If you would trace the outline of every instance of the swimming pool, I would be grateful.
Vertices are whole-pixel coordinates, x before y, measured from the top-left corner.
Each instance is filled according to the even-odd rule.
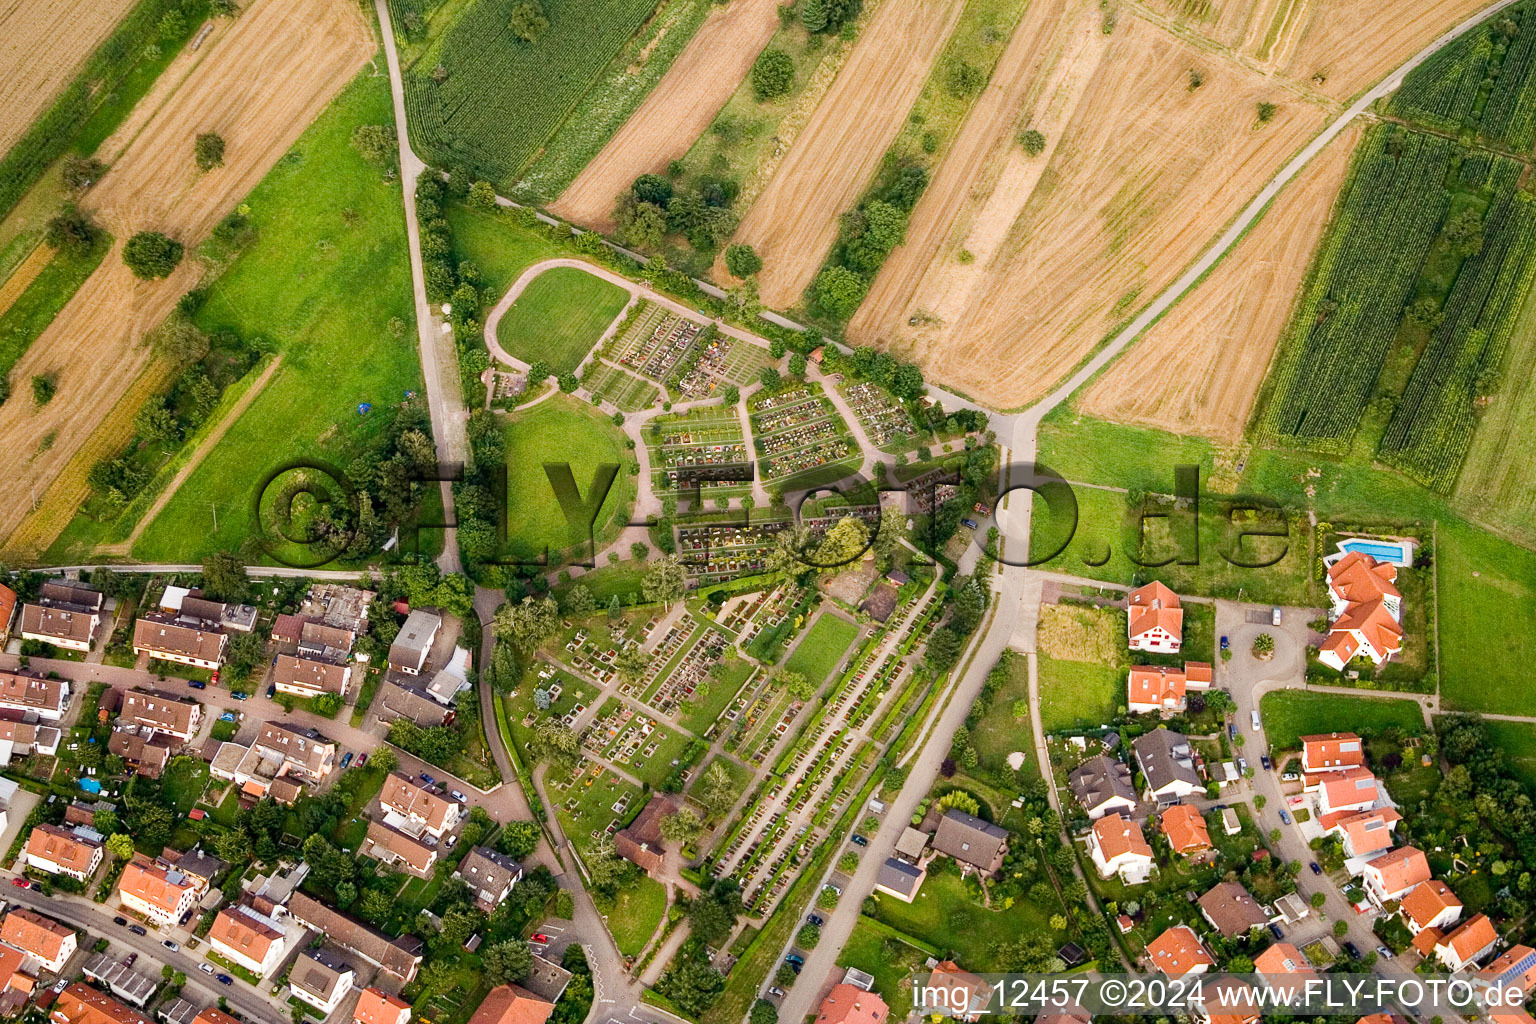
[[[1343,553],[1358,552],[1371,556],[1380,562],[1390,563],[1402,567],[1407,567],[1413,565],[1413,546],[1410,542],[1370,540],[1359,538],[1351,538],[1339,542],[1338,547]]]

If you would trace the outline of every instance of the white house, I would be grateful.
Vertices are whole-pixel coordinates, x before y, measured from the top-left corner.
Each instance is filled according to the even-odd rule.
[[[386,777],[379,799],[381,808],[384,812],[384,823],[413,837],[419,837],[424,833],[440,838],[456,826],[462,814],[462,808],[459,803],[421,784],[410,776],[400,772],[393,772]]]
[[[330,1016],[350,992],[356,977],[355,971],[345,960],[328,950],[322,948],[317,950],[306,950],[300,954],[289,971],[290,994],[318,1010],[323,1018]]]
[[[1184,735],[1165,728],[1160,728],[1133,739],[1132,748],[1143,776],[1146,797],[1162,806],[1180,802],[1194,793],[1204,793],[1204,785],[1194,765],[1192,747]]]
[[[1106,879],[1117,874],[1125,884],[1143,884],[1150,878],[1153,862],[1152,850],[1145,840],[1138,824],[1122,815],[1117,813],[1106,815],[1095,821],[1089,835],[1088,842],[1090,853],[1101,878]]]
[[[62,874],[82,882],[94,874],[103,857],[103,843],[99,834],[82,827],[68,829],[44,822],[35,826],[28,838],[25,853],[25,868],[52,874]]]
[[[262,912],[252,905],[242,903],[220,910],[208,934],[210,946],[226,958],[259,976],[265,976],[275,970],[283,959],[285,929],[283,923],[275,917]]]
[[[1328,568],[1328,574],[1332,621],[1329,633],[1319,649],[1319,660],[1341,672],[1354,657],[1364,657],[1377,665],[1402,648],[1401,595],[1395,586],[1397,567],[1390,563],[1379,563],[1371,556],[1355,551],[1345,555]]]
[[[122,906],[161,927],[170,927],[194,908],[199,895],[206,887],[182,872],[151,861],[141,855],[136,855],[125,868],[119,882],[119,899]]]
[[[78,948],[77,936],[73,930],[50,918],[25,908],[18,908],[9,912],[0,926],[0,941],[26,954],[45,971],[57,975],[63,970],[65,964]]]
[[[1311,788],[1317,793],[1319,811],[1325,820],[1330,816],[1369,810],[1374,806],[1380,796],[1374,775],[1368,768],[1357,767],[1341,771],[1324,773],[1316,777],[1317,781]]]
[[[1430,880],[1430,869],[1424,854],[1416,848],[1404,846],[1391,851],[1367,863],[1363,870],[1363,878],[1368,895],[1377,906],[1403,898],[1417,885]]]
[[[1401,898],[1401,914],[1404,922],[1411,933],[1417,935],[1427,930],[1446,930],[1459,920],[1464,904],[1442,880],[1432,879],[1418,885]]]
[[[1483,914],[1477,914],[1453,931],[1438,938],[1433,947],[1434,956],[1451,972],[1459,972],[1477,964],[1493,950],[1499,941],[1499,937],[1490,920]],[[1416,938],[1415,946],[1420,947],[1420,941],[1436,932],[1426,931]]]
[[[1160,582],[1155,581],[1130,592],[1127,599],[1129,649],[1160,653],[1178,653],[1182,644],[1182,611],[1179,598],[1170,588]]]

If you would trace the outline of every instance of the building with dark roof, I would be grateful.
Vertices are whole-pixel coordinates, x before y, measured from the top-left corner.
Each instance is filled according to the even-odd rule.
[[[941,817],[933,842],[933,849],[938,853],[952,857],[964,867],[970,867],[985,875],[995,874],[1001,867],[1007,851],[1008,831],[967,812],[951,808]]]

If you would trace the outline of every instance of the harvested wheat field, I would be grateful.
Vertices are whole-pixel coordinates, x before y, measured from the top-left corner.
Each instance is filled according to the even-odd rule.
[[[928,274],[908,300],[891,299],[878,319],[865,319],[858,340],[880,344],[921,363],[933,378],[956,386],[982,401],[1006,408],[1023,405],[1049,390],[1136,309],[1177,277],[1274,173],[1325,122],[1325,111],[1283,92],[1262,76],[1200,50],[1122,8],[1122,18],[1094,72],[1071,107],[1044,169],[1029,164],[1015,181],[1004,180],[987,199],[970,235],[981,239],[964,275]],[[1281,103],[1270,122],[1261,125],[1255,112],[1261,100]],[[1202,88],[1189,89],[1188,69],[1197,61],[1206,67]]]
[[[0,155],[4,154],[47,108],[73,78],[85,60],[133,6],[136,0],[55,0],[45,3],[34,0],[0,0],[0,81]]]
[[[53,258],[55,250],[45,244],[38,244],[4,281],[0,283],[0,314],[5,313],[26,290]]]
[[[1290,0],[1306,9],[1296,20],[1295,38],[1272,55],[1282,73],[1298,81],[1306,81],[1326,95],[1345,101],[1372,86],[1408,58],[1472,14],[1487,6],[1487,0],[1414,0],[1384,5],[1377,0]]]
[[[120,245],[137,230],[160,230],[192,247],[247,193],[375,52],[375,41],[353,0],[255,0],[148,119],[83,205],[117,238],[113,250],[16,366],[14,381],[45,373],[57,374],[57,396],[40,410],[17,398],[0,407],[0,445],[27,468],[0,481],[0,532],[8,552],[23,557],[47,546],[68,521],[88,490],[86,477],[92,464],[129,439],[134,411],[151,390],[143,385],[165,371],[153,362],[143,336],[166,317],[199,276],[194,261],[187,260],[166,280],[145,282],[135,279],[121,261]],[[216,130],[226,141],[226,165],[199,175],[192,156],[196,133]],[[22,515],[31,505],[33,488],[44,489],[36,514],[18,530]]]
[[[779,308],[795,305],[818,271],[837,233],[839,220],[863,192],[911,108],[960,13],[963,0],[882,3],[863,30],[845,66],[766,187],[748,210],[732,241],[754,245],[765,264],[758,278],[763,304]],[[725,278],[723,264],[717,264],[715,277]]]
[[[848,327],[848,336],[855,341],[878,341],[881,324],[907,320],[912,296],[940,293],[948,297],[948,309],[931,311],[949,317],[963,307],[963,298],[981,284],[993,256],[1047,165],[1053,148],[1109,45],[1096,0],[1035,0],[1026,10],[983,93],[977,99],[954,142],[913,211],[904,243],[890,254]],[[1048,150],[1033,158],[1012,142],[1021,125],[1044,132]],[[971,255],[966,263],[956,259],[961,250]]]
[[[1287,322],[1348,170],[1360,129],[1352,127],[1333,140],[1280,195],[1260,221],[1214,271],[1138,341],[1079,399],[1079,411],[1105,419],[1135,422],[1183,434],[1197,434],[1229,443],[1240,440],[1273,351]]]
[[[608,233],[613,229],[611,214],[617,197],[641,174],[663,172],[671,160],[681,159],[731,96],[777,28],[779,0],[735,0],[714,9],[644,102],[550,208],[561,218]]]

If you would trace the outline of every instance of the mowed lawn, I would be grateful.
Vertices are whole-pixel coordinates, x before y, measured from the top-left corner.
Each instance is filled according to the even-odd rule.
[[[1040,656],[1038,669],[1040,681],[1040,711],[1043,727],[1048,733],[1066,729],[1093,727],[1108,724],[1114,717],[1119,706],[1125,703],[1125,687],[1126,669],[1096,663],[1061,660]]]
[[[557,374],[575,371],[608,327],[623,310],[629,297],[624,289],[577,268],[558,267],[544,271],[534,278],[500,320],[497,331],[497,341],[509,355],[527,362],[542,360]]]
[[[1460,524],[1441,524],[1438,535],[1437,571],[1439,594],[1442,694],[1445,709],[1526,715],[1536,714],[1536,690],[1529,685],[1529,669],[1536,655],[1536,554]]]
[[[1408,734],[1421,734],[1424,730],[1423,715],[1417,702],[1409,700],[1371,698],[1294,690],[1271,692],[1263,697],[1260,708],[1263,727],[1271,748],[1276,751],[1300,749],[1299,736],[1340,731],[1351,731],[1368,736],[1395,726]]]
[[[784,666],[786,670],[802,673],[810,682],[818,685],[830,676],[859,635],[859,626],[828,612],[822,614],[813,624]]]
[[[504,295],[511,284],[524,269],[540,260],[569,255],[568,251],[537,229],[523,225],[511,211],[500,207],[493,211],[481,210],[462,203],[449,203],[444,210],[456,250],[476,265],[480,272],[480,288],[485,308],[489,309]]]
[[[421,386],[399,185],[385,182],[379,168],[365,162],[349,142],[355,126],[392,122],[388,81],[365,72],[339,96],[247,198],[258,238],[211,286],[196,321],[207,332],[231,330],[248,339],[263,338],[284,355],[284,365],[177,492],[134,547],[134,558],[152,562],[196,562],[218,549],[234,550],[257,529],[251,518],[254,488],[268,473],[301,458],[318,458],[343,467],[389,424],[389,409]],[[398,338],[388,330],[393,317],[406,325]],[[367,416],[356,412],[360,402],[373,405]]]
[[[996,947],[1036,935],[1057,936],[1064,942],[1065,936],[1050,929],[1049,918],[1064,911],[1054,898],[1043,904],[1031,899],[1019,899],[1009,910],[987,909],[971,899],[954,864],[942,858],[933,867],[911,905],[884,894],[876,895],[877,919],[917,939],[941,949],[957,953],[956,960],[971,971],[986,972],[999,969]]]
[[[642,874],[636,884],[628,885],[610,901],[598,906],[607,917],[607,924],[620,953],[632,957],[638,955],[656,930],[666,910],[666,891],[664,885]]]
[[[1005,771],[1007,754],[1017,751],[1026,754],[1026,771],[1038,772],[1029,716],[1015,717],[1014,705],[1021,700],[1028,704],[1028,655],[1016,652],[1009,660],[1007,675],[994,693],[989,711],[970,733],[972,745],[977,753],[982,767],[992,771]]]
[[[509,555],[520,558],[538,557],[547,549],[552,556],[573,545],[587,541],[585,521],[572,530],[544,467],[545,461],[568,463],[583,505],[591,501],[595,470],[602,464],[618,465],[618,473],[591,526],[599,546],[626,523],[637,493],[635,478],[626,469],[630,457],[623,445],[623,434],[591,406],[558,394],[523,412],[512,415],[507,421],[504,434],[507,454]]]

